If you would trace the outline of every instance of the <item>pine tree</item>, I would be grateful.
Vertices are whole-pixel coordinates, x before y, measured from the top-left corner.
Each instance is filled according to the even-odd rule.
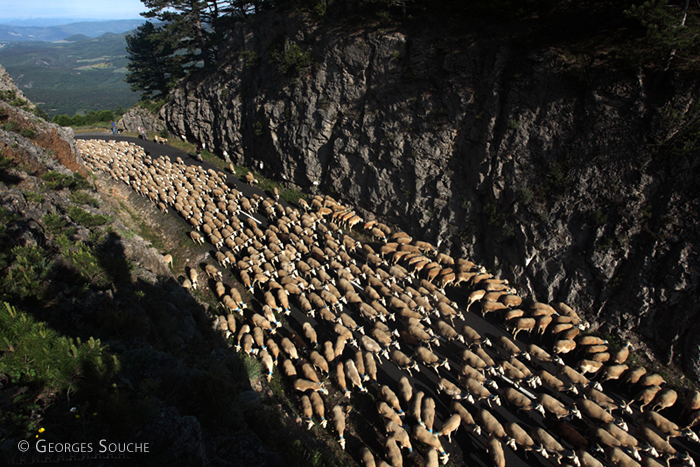
[[[126,66],[129,71],[126,80],[134,91],[143,91],[145,97],[158,97],[166,95],[175,82],[186,74],[186,70],[182,65],[185,56],[176,54],[177,47],[165,26],[157,28],[150,22],[146,22],[136,30],[135,34],[126,36],[128,58],[131,62]]]

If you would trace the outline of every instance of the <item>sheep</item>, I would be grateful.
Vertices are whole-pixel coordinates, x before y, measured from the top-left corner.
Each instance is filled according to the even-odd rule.
[[[541,412],[544,418],[545,414],[545,411],[550,413],[558,419],[572,415],[580,419],[580,414],[575,406],[570,410],[561,402],[548,394],[542,393],[538,393],[536,397],[539,404],[534,409]]]
[[[401,426],[403,425],[403,422],[397,413],[384,401],[377,402],[377,410],[379,415],[385,419],[392,421]]]
[[[443,423],[437,434],[439,436],[447,436],[449,444],[451,441],[451,436],[453,432],[457,431],[457,430],[461,424],[462,419],[459,414],[453,414]]]
[[[523,410],[527,412],[533,409],[532,400],[527,396],[521,392],[516,389],[508,387],[500,393],[506,401],[515,406],[519,410]]]
[[[299,360],[298,352],[295,346],[288,337],[284,337],[281,341],[280,345],[281,345],[282,349],[291,359],[295,361]]]
[[[584,390],[584,396],[593,401],[600,406],[610,412],[611,411],[619,408],[623,408],[620,404],[616,403],[615,400],[608,396],[602,392],[592,387],[589,387]],[[631,414],[631,409],[627,411]]]
[[[640,467],[640,464],[635,461],[626,454],[619,447],[605,446],[605,452],[608,459],[611,464],[616,466],[623,467]]]
[[[302,328],[306,337],[310,342],[312,346],[316,347],[318,343],[317,338],[317,334],[313,327],[310,323],[305,321],[302,326]]]
[[[418,424],[413,427],[412,432],[413,437],[417,440],[437,450],[440,454],[440,458],[443,464],[447,463],[449,459],[449,455],[445,451],[440,442],[438,438],[427,430],[423,425]]]
[[[529,344],[527,352],[529,354],[532,361],[538,364],[549,363],[555,361],[562,361],[558,356],[553,357],[547,352],[538,346],[534,344]]]
[[[347,388],[344,369],[344,364],[340,361],[337,363],[335,375],[336,381],[339,387],[342,391],[345,397],[350,397],[350,393]]]
[[[604,464],[591,455],[588,451],[579,448],[576,452],[582,466],[585,467],[604,467]]]
[[[314,426],[313,417],[313,409],[309,397],[304,394],[301,399],[302,410],[302,414],[303,414],[307,422],[307,430],[310,430]]]
[[[561,392],[565,392],[570,391],[574,393],[574,394],[578,394],[578,390],[574,384],[567,386],[561,380],[557,378],[553,375],[545,370],[539,370],[536,374],[541,380],[543,384],[556,391]]]
[[[433,428],[435,416],[435,400],[430,397],[425,397],[422,399],[421,410],[421,417],[420,424],[426,427],[427,430],[433,435]]]
[[[436,329],[439,335],[449,341],[458,340],[463,343],[465,343],[464,337],[456,332],[454,328],[447,323],[439,319],[436,324]]]
[[[481,426],[484,431],[490,435],[500,439],[505,438],[506,434],[504,429],[500,422],[487,410],[482,408],[477,413],[476,420]]]
[[[520,383],[526,378],[526,375],[516,367],[507,361],[502,361],[498,367],[497,367],[496,371],[501,374],[512,380],[515,387],[520,387]]]
[[[413,389],[407,377],[404,375],[398,380],[398,393],[401,399],[407,407],[411,399],[413,394]]]
[[[600,377],[600,382],[603,382],[611,380],[615,380],[619,379],[622,375],[624,373],[629,369],[628,365],[624,364],[619,364],[615,365],[606,366],[603,370]]]
[[[263,365],[268,372],[267,376],[267,381],[270,382],[272,378],[274,364],[272,358],[266,349],[262,349],[259,353],[259,357]]]
[[[577,344],[581,346],[603,345],[607,345],[608,341],[599,337],[591,335],[583,336],[577,340]]]
[[[670,437],[676,437],[683,436],[692,441],[700,444],[700,440],[694,432],[688,429],[681,430],[679,426],[653,410],[642,413],[642,420],[656,428],[665,435],[667,442]]]
[[[468,364],[465,364],[460,367],[459,372],[462,376],[473,379],[477,380],[481,383],[485,383],[487,380],[486,376],[481,372]]]
[[[539,427],[532,427],[529,433],[532,439],[544,448],[547,453],[554,455],[558,463],[561,463],[561,458],[566,457],[572,459],[577,459],[576,455],[573,451],[567,450],[553,437],[544,429]],[[575,465],[578,461],[574,461]]]
[[[659,391],[661,391],[661,387],[654,385],[652,386],[646,387],[638,393],[629,401],[625,403],[626,408],[633,402],[640,402],[640,411],[644,412],[644,408],[652,402]]]
[[[403,467],[403,459],[401,451],[397,444],[396,439],[390,436],[386,439],[385,443],[386,457],[390,464],[394,467]]]
[[[461,377],[460,381],[472,395],[475,399],[479,400],[486,399],[487,403],[491,406],[491,401],[500,407],[501,404],[500,398],[498,395],[494,395],[487,389],[478,381],[474,379],[470,378]]]
[[[438,368],[440,366],[444,366],[449,372],[450,368],[447,359],[441,361],[434,353],[427,349],[423,347],[417,347],[414,353],[414,357],[418,357],[425,365],[432,367],[439,375]]]
[[[516,357],[520,355],[527,356],[524,358],[529,358],[529,354],[522,351],[519,346],[506,336],[499,336],[496,342],[496,347],[505,351],[507,357]]]
[[[189,234],[190,237],[195,244],[203,245],[204,244],[204,240],[201,235],[197,232],[192,230]]]
[[[647,372],[646,367],[636,367],[631,369],[626,373],[623,381],[628,384],[637,384],[641,379]]]
[[[454,400],[453,400],[450,406],[450,413],[456,414],[460,416],[461,421],[464,426],[472,431],[478,435],[482,434],[481,433],[481,428],[476,422],[470,412],[462,406],[462,404]]]
[[[365,368],[368,375],[372,381],[377,382],[377,368],[376,363],[374,359],[373,353],[368,351],[364,353]]]
[[[558,368],[557,373],[561,376],[566,376],[572,383],[581,387],[587,387],[591,382],[583,375],[567,365],[563,365]]]
[[[459,400],[468,397],[468,395],[465,395],[463,391],[456,386],[456,385],[444,378],[440,378],[436,389],[438,394],[444,391],[445,393],[453,399]]]
[[[282,364],[282,369],[285,374],[289,377],[291,378],[292,377],[297,376],[296,367],[295,369],[294,365],[291,360],[287,359],[285,359]]]
[[[316,382],[301,378],[297,378],[293,384],[294,389],[303,393],[309,390],[315,391],[319,391],[324,394],[328,394],[328,390],[324,388],[321,384]]]
[[[411,359],[399,350],[392,350],[390,353],[390,357],[391,361],[395,363],[399,368],[405,370],[412,376],[411,369],[414,369],[418,372],[420,372],[420,368],[419,368],[417,363]]]
[[[355,364],[352,359],[347,359],[345,362],[345,368],[346,374],[348,378],[353,386],[358,388],[362,392],[367,392],[367,389],[362,386],[362,380]]]
[[[506,444],[511,447],[514,451],[517,450],[517,446],[521,446],[526,451],[537,450],[538,448],[531,436],[516,422],[507,422],[503,426],[507,436]],[[540,452],[542,449],[540,446]]]
[[[306,362],[302,364],[301,368],[301,372],[304,377],[309,380],[317,383],[320,384],[320,379],[313,369],[313,368],[310,364]]]
[[[434,448],[430,448],[426,454],[425,457],[425,467],[439,467],[439,459],[438,452]]]
[[[461,359],[467,364],[479,370],[483,371],[488,365],[483,359],[473,352],[467,349],[464,349],[461,354]]]
[[[402,417],[405,415],[400,405],[400,401],[394,392],[386,385],[382,385],[380,389],[380,394],[381,398],[391,406],[393,410],[397,412],[400,417]]]
[[[677,400],[678,395],[676,391],[670,388],[665,388],[657,393],[651,406],[651,411],[660,411],[665,409],[674,405]]]
[[[536,319],[529,317],[522,317],[517,319],[508,326],[513,334],[513,339],[517,339],[517,334],[521,331],[525,330],[529,335],[534,328],[536,324]]]
[[[607,423],[603,428],[619,441],[622,446],[633,449],[637,449],[638,445],[638,441],[635,437],[631,435],[614,423]]]
[[[487,338],[483,340],[479,333],[469,326],[465,325],[460,329],[460,333],[464,338],[466,344],[470,346],[481,346],[482,344],[487,346],[491,346],[491,342]]]
[[[554,342],[553,349],[553,353],[558,354],[564,354],[569,353],[575,349],[577,345],[575,341],[568,339],[560,339]]]
[[[376,465],[374,457],[371,452],[367,447],[363,447],[360,454],[360,458],[363,463],[364,463],[365,467],[376,467]]]
[[[345,424],[345,419],[346,413],[340,405],[333,406],[332,412],[331,419],[333,423],[335,431],[338,433],[340,446],[344,451],[346,443],[344,438]]]
[[[615,418],[608,412],[594,402],[583,398],[578,398],[574,404],[574,407],[587,416],[592,419],[604,423],[611,423],[615,422]]]
[[[631,344],[628,340],[624,346],[619,349],[612,357],[612,360],[617,364],[621,364],[625,363],[630,353]]]
[[[593,360],[587,359],[581,359],[577,364],[578,367],[581,374],[592,373],[597,373],[603,366],[603,362],[598,362]]]
[[[309,355],[309,360],[313,366],[327,375],[329,374],[329,365],[327,361],[321,354],[314,350]]]
[[[653,430],[647,426],[641,425],[635,431],[635,437],[640,441],[644,441],[658,453],[670,457],[675,457],[679,452],[671,446],[671,444],[660,436]]]
[[[487,452],[492,463],[496,467],[505,467],[506,465],[505,455],[500,440],[492,435],[490,435],[488,439],[486,444]]]
[[[325,410],[323,401],[321,397],[317,392],[313,391],[310,395],[310,401],[314,412],[321,420],[320,424],[324,429],[328,423],[325,417]]]
[[[410,437],[407,431],[399,424],[392,420],[390,420],[386,423],[385,430],[388,436],[395,438],[397,443],[401,446],[402,449],[408,449],[410,455],[413,451],[412,445],[410,441]]]

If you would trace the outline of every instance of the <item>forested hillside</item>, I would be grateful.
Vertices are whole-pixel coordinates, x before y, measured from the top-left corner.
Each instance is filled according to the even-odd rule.
[[[140,94],[132,91],[124,80],[127,63],[125,34],[113,34],[109,33],[93,39],[78,34],[60,42],[19,42],[5,43],[0,49],[0,62],[12,76],[16,84],[32,102],[38,105],[51,117],[62,114],[73,115],[78,112],[85,113],[91,110],[98,111],[108,109],[114,109],[118,106],[128,108],[139,100]]]

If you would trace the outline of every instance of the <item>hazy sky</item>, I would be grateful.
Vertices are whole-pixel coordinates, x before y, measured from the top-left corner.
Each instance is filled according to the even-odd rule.
[[[140,18],[139,13],[146,10],[141,0],[8,0],[0,0],[0,24],[10,19],[45,18],[120,19],[135,19]]]

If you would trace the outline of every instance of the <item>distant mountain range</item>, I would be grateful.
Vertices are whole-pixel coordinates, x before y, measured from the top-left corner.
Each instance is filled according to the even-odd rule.
[[[90,110],[114,109],[118,106],[127,108],[139,101],[140,95],[131,91],[130,87],[124,80],[128,63],[125,37],[127,32],[103,34],[96,38],[88,37],[89,31],[84,28],[77,34],[73,32],[56,41],[24,41],[0,42],[0,63],[7,71],[24,94],[52,117],[57,114],[73,115],[77,112],[84,113]]]
[[[42,21],[36,20],[17,20],[0,25],[0,42],[37,41],[44,41],[51,42],[64,40],[72,35],[81,34],[91,38],[95,38],[107,33],[119,34],[135,29],[146,21],[143,19],[133,19],[73,22],[68,24],[51,24],[51,20],[46,19]]]

